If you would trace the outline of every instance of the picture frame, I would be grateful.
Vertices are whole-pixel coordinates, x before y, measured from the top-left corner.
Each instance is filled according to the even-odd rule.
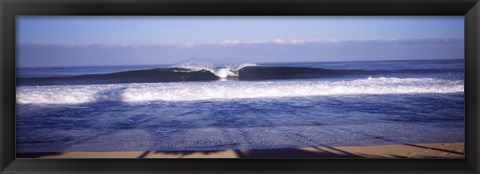
[[[96,1],[90,0],[0,0],[1,18],[0,22],[1,54],[0,89],[0,173],[7,173],[169,173],[323,173],[428,173],[479,173],[480,169],[479,121],[479,101],[480,35],[480,3],[476,0],[355,0],[243,0],[207,0],[203,1],[193,0],[112,0]],[[138,16],[172,15],[187,16],[195,15],[206,16],[263,16],[267,15],[296,16],[331,15],[465,15],[465,154],[465,159],[306,159],[19,159],[15,158],[15,67],[15,52],[16,48],[15,19],[17,15],[101,15]]]

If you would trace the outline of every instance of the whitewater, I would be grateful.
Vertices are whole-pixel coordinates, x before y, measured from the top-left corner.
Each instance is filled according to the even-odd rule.
[[[18,153],[45,152],[103,152],[136,151],[182,151],[263,149],[317,147],[362,146],[397,144],[408,144],[464,142],[464,59],[446,60],[359,61],[344,62],[250,63],[229,64],[187,63],[172,65],[38,68],[17,68],[16,105],[16,149]]]
[[[220,100],[252,98],[265,98],[286,97],[309,96],[338,95],[369,94],[404,94],[427,93],[448,93],[463,92],[463,81],[455,81],[429,78],[370,78],[365,79],[334,81],[268,81],[244,82],[236,81],[202,82],[160,83],[126,84],[102,85],[83,85],[61,86],[31,86],[21,87],[17,89],[17,102],[20,104],[75,104],[112,101],[129,102],[170,101],[184,101],[207,100],[215,99]]]

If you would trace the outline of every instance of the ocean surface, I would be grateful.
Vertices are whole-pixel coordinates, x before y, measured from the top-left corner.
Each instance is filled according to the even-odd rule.
[[[259,149],[311,147],[360,146],[396,144],[464,142],[464,59],[452,60],[374,61],[234,64],[189,63],[177,65],[121,66],[17,68],[16,121],[17,130],[16,134],[17,152],[97,152],[120,151],[157,151]]]

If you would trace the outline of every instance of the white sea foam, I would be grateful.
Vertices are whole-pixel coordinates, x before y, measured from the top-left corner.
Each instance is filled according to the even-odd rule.
[[[245,67],[250,66],[258,66],[254,63],[248,63],[232,64],[228,64],[216,65],[208,62],[196,61],[190,61],[173,67],[176,67],[188,69],[192,71],[195,71],[206,70],[211,72],[217,76],[221,78],[225,78],[234,76],[238,76],[238,70]]]
[[[157,83],[118,84],[102,85],[83,85],[61,86],[25,86],[17,88],[17,102],[21,104],[75,104],[106,101],[137,102],[158,101],[187,101],[221,99],[266,98],[309,96],[338,95],[375,94],[399,94],[422,93],[447,93],[464,92],[463,81],[459,80],[447,80],[428,78],[369,78],[346,81],[272,81],[268,82],[262,81],[232,81],[198,82]]]

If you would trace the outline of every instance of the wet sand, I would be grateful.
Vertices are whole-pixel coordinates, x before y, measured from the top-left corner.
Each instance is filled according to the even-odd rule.
[[[371,146],[330,147],[319,147],[297,148],[275,149],[249,150],[234,150],[212,151],[147,151],[143,152],[139,151],[131,152],[62,152],[40,153],[17,153],[17,158],[464,158],[464,143],[431,143],[429,144],[399,144],[393,145]]]

